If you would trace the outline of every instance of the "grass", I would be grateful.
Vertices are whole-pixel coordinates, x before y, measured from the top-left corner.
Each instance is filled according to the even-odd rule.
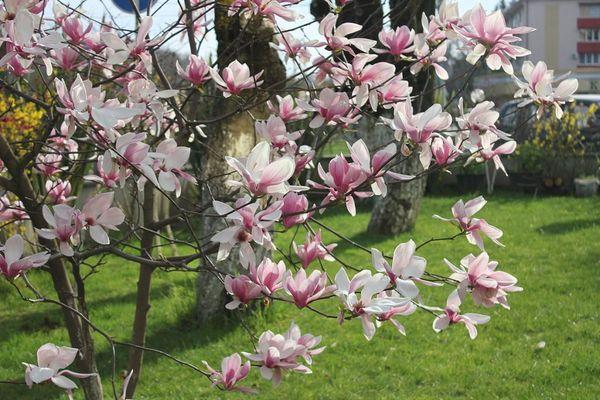
[[[241,316],[255,329],[286,330],[291,320],[296,321],[304,332],[322,335],[328,350],[315,358],[312,376],[286,375],[280,387],[274,388],[254,370],[245,383],[258,387],[261,399],[291,398],[310,399],[482,398],[491,399],[591,399],[600,397],[600,334],[598,305],[600,301],[600,200],[560,197],[535,199],[512,194],[493,196],[481,215],[505,231],[504,248],[486,242],[491,258],[500,261],[500,268],[517,276],[525,291],[510,296],[511,310],[465,308],[492,315],[491,322],[479,328],[480,336],[472,342],[461,325],[437,335],[431,330],[432,315],[418,313],[403,320],[408,334],[405,338],[388,326],[382,326],[371,343],[364,340],[358,320],[341,325],[284,304],[276,304],[250,315],[236,313],[231,322],[198,327],[193,321],[195,274],[159,272],[155,274],[147,344],[199,365],[203,359],[216,366],[222,357],[236,351],[252,349],[252,344],[244,330],[235,320]],[[1,281],[0,289],[0,380],[22,379],[21,361],[34,362],[36,348],[47,342],[68,345],[68,340],[61,324],[61,313],[55,306],[26,303],[16,297],[13,288]],[[135,265],[109,258],[99,272],[90,278],[88,291],[92,320],[119,339],[126,341],[130,333],[137,269]],[[210,388],[205,378],[160,356],[146,354],[142,381],[135,399],[199,399],[242,398],[241,394],[229,394]],[[369,217],[367,204],[359,204],[359,215],[353,219],[342,213],[331,213],[323,220],[353,239],[389,252],[399,242],[412,237],[418,242],[453,233],[452,228],[431,218],[432,213],[447,215],[457,196],[426,197],[414,232],[396,237],[381,237],[364,233]],[[437,242],[426,246],[419,252],[429,260],[428,269],[446,273],[442,258],[447,257],[455,261],[476,249],[462,238],[454,242]],[[0,385],[0,399],[61,399],[64,393],[48,385],[29,390],[23,385]],[[325,234],[325,242],[338,241],[337,255],[355,265],[367,266],[369,259],[366,254]],[[96,336],[99,363],[107,391],[110,362],[108,347],[100,336]],[[442,304],[450,288],[423,290],[426,303]],[[51,293],[45,274],[37,273],[31,277],[47,293]],[[120,348],[117,366],[125,368],[126,350]],[[334,272],[340,266],[330,262],[328,268]],[[547,344],[544,348],[537,348],[542,340]],[[333,311],[333,304],[323,307]]]

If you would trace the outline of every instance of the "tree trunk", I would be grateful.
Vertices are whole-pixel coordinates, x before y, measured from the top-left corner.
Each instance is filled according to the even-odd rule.
[[[0,157],[5,163],[15,183],[15,187],[10,189],[22,202],[26,211],[30,217],[33,228],[48,228],[42,214],[42,204],[37,202],[37,197],[29,179],[22,168],[6,139],[0,135]],[[94,344],[89,326],[73,311],[63,307],[65,323],[72,347],[79,349],[81,356],[76,358],[76,364],[78,372],[85,373],[98,373],[95,358]],[[87,318],[84,293],[78,298],[69,280],[67,271],[62,258],[57,258],[48,262],[53,283],[59,301],[71,308],[80,312]],[[103,400],[103,390],[99,375],[93,377],[81,379],[80,383],[87,400]],[[39,239],[40,243],[53,253],[58,252],[53,240]]]
[[[368,228],[368,232],[380,234],[396,234],[410,230],[414,227],[426,185],[426,179],[420,179],[407,183],[389,185],[387,197],[376,198]],[[421,15],[424,11],[428,16],[434,12],[435,0],[390,0],[392,28],[405,24],[411,27],[419,27]],[[393,171],[414,176],[423,170],[416,154],[412,154],[409,158],[393,168]],[[417,77],[409,80],[414,89],[412,94],[420,94],[432,87],[434,81],[431,73],[421,72]],[[371,136],[367,136],[368,145],[372,148],[374,144],[379,145],[389,142],[393,136],[389,128],[378,127]],[[415,113],[420,112],[429,107],[433,102],[433,90],[432,92],[416,101],[415,108]]]
[[[253,75],[264,69],[262,89],[280,89],[285,85],[286,70],[276,51],[269,46],[273,33],[273,28],[268,22],[261,18],[246,20],[236,15],[228,17],[226,3],[215,9],[215,27],[218,44],[218,64],[221,69],[235,59],[248,64]],[[237,157],[246,156],[257,141],[254,132],[254,118],[265,118],[267,114],[263,104],[268,94],[261,99],[248,100],[262,105],[246,111],[240,111],[225,119],[207,133],[206,146],[211,151],[206,151],[200,161],[202,178],[208,181],[209,190],[202,189],[202,203],[209,201],[214,197],[226,196],[230,191],[225,182],[230,176],[222,176],[230,170],[222,158],[226,155]],[[197,286],[197,317],[202,326],[209,320],[223,314],[224,306],[227,301],[227,295],[221,282],[213,274],[199,274]],[[234,99],[218,98],[214,117],[227,114],[238,109],[239,103]],[[209,217],[202,220],[202,231],[206,235],[224,228],[222,219]],[[232,273],[239,272],[239,260],[235,247],[228,260],[220,265],[220,269]],[[246,96],[257,95],[252,91],[247,91]],[[223,177],[210,179],[218,175]]]

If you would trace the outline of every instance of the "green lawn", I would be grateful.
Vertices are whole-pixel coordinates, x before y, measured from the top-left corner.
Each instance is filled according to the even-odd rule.
[[[500,260],[500,269],[516,275],[525,290],[510,297],[511,310],[470,308],[469,311],[490,312],[491,322],[479,328],[479,337],[472,342],[461,325],[437,335],[431,330],[432,315],[420,312],[403,320],[408,334],[404,338],[388,325],[378,330],[372,343],[364,340],[358,319],[340,326],[335,321],[320,318],[309,312],[301,312],[286,304],[277,304],[244,319],[256,329],[286,330],[291,320],[296,321],[304,332],[321,335],[328,350],[315,358],[312,376],[286,375],[278,389],[260,378],[257,369],[245,383],[256,386],[262,399],[437,399],[441,398],[530,399],[600,399],[600,238],[600,200],[563,197],[544,198],[502,194],[493,196],[481,215],[504,230],[505,249],[486,242],[492,259]],[[234,351],[251,350],[253,346],[243,328],[234,322],[200,327],[193,322],[195,274],[158,272],[155,277],[148,344],[199,365],[203,359],[216,366],[222,357]],[[47,342],[69,345],[61,325],[61,313],[54,305],[28,304],[17,298],[8,283],[0,281],[0,380],[22,379],[21,361],[34,362],[36,348]],[[88,293],[93,320],[120,340],[127,340],[131,324],[137,270],[135,265],[109,259],[100,272],[89,279]],[[244,395],[226,393],[210,388],[205,378],[160,356],[147,353],[144,373],[136,399],[195,399],[240,398]],[[399,242],[412,237],[419,243],[433,236],[446,236],[455,230],[430,216],[435,213],[446,215],[457,197],[427,197],[414,232],[396,237],[378,237],[364,233],[369,216],[367,204],[359,204],[359,215],[353,219],[343,213],[332,213],[323,220],[354,240],[389,251]],[[456,242],[437,242],[424,247],[420,253],[428,259],[430,271],[446,273],[443,256],[456,261],[476,249],[461,238]],[[51,386],[36,387],[31,391],[20,385],[0,385],[0,399],[54,399],[65,395]],[[367,265],[370,259],[363,253],[336,240],[340,245],[336,254],[355,265]],[[107,390],[110,361],[107,344],[97,335],[96,343],[100,354],[99,362]],[[425,302],[441,305],[451,288],[423,290]],[[45,275],[37,273],[31,278],[44,289],[48,287]],[[126,366],[126,351],[120,349],[119,368]],[[536,347],[542,340],[547,344],[542,350]],[[332,236],[325,234],[325,242],[333,241]],[[340,266],[330,263],[330,271]]]

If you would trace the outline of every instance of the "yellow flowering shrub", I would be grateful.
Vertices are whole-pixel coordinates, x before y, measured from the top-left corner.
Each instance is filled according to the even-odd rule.
[[[17,142],[31,137],[33,133],[37,131],[41,126],[44,115],[44,111],[32,103],[4,93],[0,93],[0,128],[2,135],[8,138],[9,142]]]

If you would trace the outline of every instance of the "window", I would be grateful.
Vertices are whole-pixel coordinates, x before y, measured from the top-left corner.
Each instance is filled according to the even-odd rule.
[[[600,3],[582,3],[584,4],[580,4],[580,16],[582,17],[593,18],[599,18],[600,16]]]
[[[592,28],[588,29],[580,29],[579,34],[579,41],[584,42],[596,42],[600,41],[600,28]]]
[[[582,65],[596,65],[600,64],[600,53],[579,53],[579,64]]]

